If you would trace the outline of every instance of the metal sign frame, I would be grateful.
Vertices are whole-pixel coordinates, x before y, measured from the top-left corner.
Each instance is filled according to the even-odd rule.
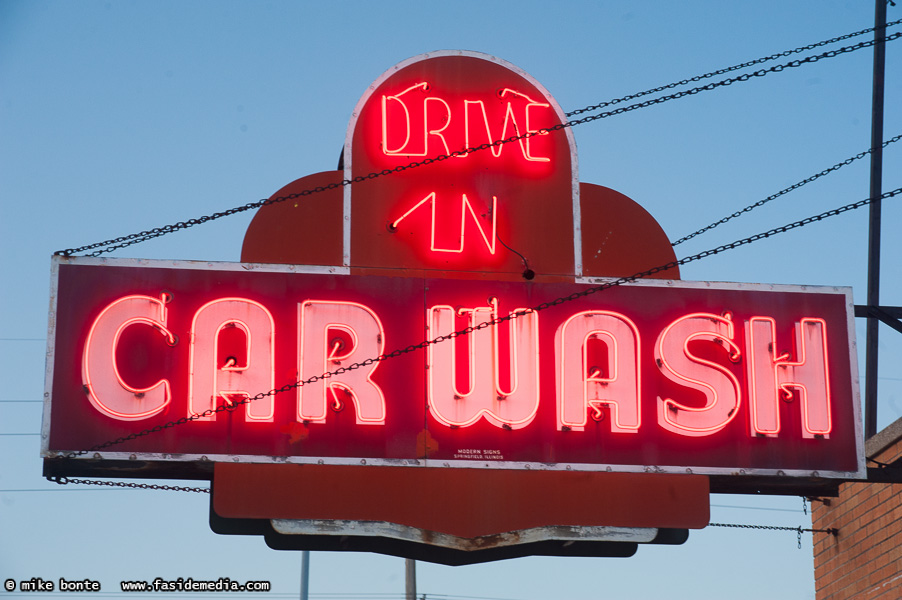
[[[668,465],[597,463],[490,460],[485,461],[419,458],[415,456],[400,459],[369,456],[348,456],[340,457],[231,454],[227,452],[192,452],[180,453],[176,450],[153,452],[137,450],[127,445],[90,453],[72,461],[87,466],[83,459],[149,463],[222,461],[227,462],[250,462],[385,466],[486,468],[495,469],[600,471],[708,474],[712,475],[780,478],[789,477],[855,479],[864,477],[864,467],[856,356],[854,351],[853,308],[851,292],[848,288],[821,288],[805,286],[669,281],[640,281],[628,287],[685,290],[748,292],[771,292],[795,294],[825,293],[841,299],[845,309],[845,332],[849,339],[848,353],[851,396],[838,401],[851,404],[846,410],[852,421],[842,424],[854,439],[857,467],[846,470],[774,468],[757,468],[740,465],[731,465],[722,467],[685,464]],[[56,340],[60,314],[66,307],[59,306],[60,290],[58,286],[59,270],[67,265],[99,267],[106,269],[127,268],[167,269],[172,272],[188,270],[252,275],[258,273],[327,275],[331,279],[343,280],[341,267],[308,267],[235,263],[202,263],[186,261],[158,261],[131,259],[56,258],[54,259],[51,298],[51,316],[48,334],[47,382],[42,433],[42,455],[46,458],[57,458],[69,452],[88,449],[82,448],[51,446],[55,364],[61,341]],[[509,286],[542,286],[547,284],[508,283]],[[597,279],[582,279],[583,284],[596,283],[605,280]],[[384,278],[398,281],[404,278]],[[131,289],[127,283],[122,289]]]

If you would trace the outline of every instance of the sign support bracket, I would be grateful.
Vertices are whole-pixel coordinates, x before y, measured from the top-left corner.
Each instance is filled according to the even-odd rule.
[[[871,147],[870,176],[870,198],[875,199],[870,205],[869,228],[867,304],[871,308],[879,306],[881,230],[881,202],[879,198],[882,193],[882,159],[885,59],[886,11],[886,0],[875,0],[875,40],[873,70]],[[865,388],[865,440],[877,434],[878,355],[879,316],[868,313],[866,340]]]

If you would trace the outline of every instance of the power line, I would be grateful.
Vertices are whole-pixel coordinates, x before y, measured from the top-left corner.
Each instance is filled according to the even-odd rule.
[[[333,593],[311,593],[309,597],[337,600],[341,599],[356,600],[385,600],[397,598],[403,600],[406,596],[405,594],[389,593],[341,593],[335,592]],[[417,593],[418,600],[516,600],[509,598],[505,598],[478,596],[471,596],[425,593]]]
[[[4,592],[4,597],[24,597],[33,598],[37,595],[41,598],[63,598],[67,599],[86,598],[96,599],[101,598],[132,598],[137,596],[143,598],[173,598],[173,592],[153,592],[125,593],[119,591],[113,592],[73,592],[65,591],[41,592],[29,591],[25,592],[15,591],[13,592]],[[203,592],[190,594],[192,597],[207,598],[229,598],[233,600],[237,597],[248,600],[252,600],[256,598],[270,600],[277,598],[297,598],[297,594],[264,592],[260,593],[252,592],[243,592],[239,594],[232,592]],[[109,587],[119,588],[119,585]],[[30,581],[24,578],[25,582]]]
[[[308,597],[312,599],[333,600],[405,600],[406,593],[350,592],[327,592],[323,593],[310,593]],[[135,595],[119,592],[64,592],[54,591],[52,592],[38,592],[41,598],[127,598]],[[510,598],[505,598],[478,596],[468,596],[426,593],[417,593],[417,600],[517,600]],[[241,598],[251,599],[256,597],[270,599],[297,598],[297,593],[275,592],[267,592],[259,595],[252,592],[239,594]],[[140,597],[145,598],[173,598],[172,592],[141,592]],[[236,593],[222,592],[203,592],[202,598],[234,598]],[[4,592],[4,596],[23,596],[34,597],[36,592],[14,592]]]
[[[103,488],[104,489],[82,488],[22,488],[20,489],[0,489],[0,493],[10,493],[25,492],[29,493],[36,492],[90,492],[115,491],[115,490]]]
[[[727,508],[731,509],[752,510],[756,510],[776,512],[784,512],[797,513],[798,510],[778,508],[764,507],[744,506],[730,505],[710,504],[711,508]]]

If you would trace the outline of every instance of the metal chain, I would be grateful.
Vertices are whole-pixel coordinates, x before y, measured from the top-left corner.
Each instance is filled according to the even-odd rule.
[[[84,256],[94,257],[181,230],[211,221],[261,207],[267,205],[307,196],[327,190],[340,187],[346,183],[342,182],[314,188],[280,197],[256,201],[237,207],[198,218],[194,218],[168,225],[75,248],[55,252],[55,255],[64,256],[70,256],[97,248],[102,248]]]
[[[880,40],[869,40],[864,42],[796,60],[679,92],[593,115],[557,124],[549,128],[532,131],[502,139],[398,166],[392,169],[385,169],[287,195],[261,200],[210,215],[192,219],[75,248],[57,251],[55,255],[70,256],[92,250],[87,256],[95,257],[190,227],[264,206],[295,199],[423,166],[466,155],[471,152],[481,151],[537,136],[643,108],[737,83],[800,66],[872,46]],[[882,39],[887,42],[899,38],[902,33],[897,33]]]
[[[558,124],[551,128],[518,135],[428,159],[314,188],[285,196],[261,200],[210,215],[72,249],[57,251],[58,255],[69,256],[89,250],[96,250],[87,256],[97,256],[203,223],[267,205],[298,198],[449,159],[454,157],[578,125],[724,86],[807,64],[874,45],[878,39],[835,50],[765,69],[591,116]],[[69,458],[94,452],[220,412],[234,410],[239,406],[300,387],[307,384],[390,359],[500,323],[584,297],[735,248],[858,208],[871,203],[873,199],[867,199],[790,224],[638,273],[540,304],[532,309],[520,311],[428,340],[316,376],[225,405],[121,437],[95,446],[88,450],[66,453],[65,457]],[[209,493],[209,489],[162,485],[101,481],[61,477],[47,477],[59,484],[77,483],[113,487]],[[715,524],[711,526],[779,529],[775,527]],[[570,116],[612,104],[612,102],[567,114]],[[892,197],[902,192],[901,188],[881,195],[880,199]],[[902,33],[886,37],[885,41],[897,39]],[[696,81],[719,73],[715,72],[689,81]],[[799,548],[803,530],[798,528]],[[862,32],[834,40],[847,39]],[[664,86],[660,91],[674,86]],[[886,26],[896,25],[898,20]]]
[[[729,250],[831,217],[872,203],[876,199],[866,199],[724,245],[626,277],[622,277],[548,302],[544,302],[530,309],[522,310],[428,340],[376,357],[370,358],[329,372],[235,401],[228,405],[224,404],[208,410],[159,425],[96,445],[89,449],[65,453],[63,457],[68,459],[94,452],[225,411],[232,411],[240,406],[312,383],[406,354],[492,326],[533,312],[537,312],[631,282]],[[209,493],[209,488],[192,488],[173,486],[101,481],[48,476],[47,479],[62,485],[72,483],[142,489],[152,489]],[[879,196],[880,200],[890,198],[902,193],[902,187]],[[769,527],[732,525],[711,523],[712,526],[757,528],[765,530]],[[801,545],[801,533],[799,533],[799,548]]]
[[[817,62],[823,59],[834,57],[872,46],[879,42],[888,42],[902,37],[902,32],[898,32],[892,35],[876,40],[870,40],[796,60],[722,80],[635,104],[575,120],[549,128],[549,131],[577,125],[657,104],[725,86],[738,82],[744,82],[756,77],[762,77],[774,72],[780,72],[788,68],[794,68]],[[533,135],[541,134],[543,130],[529,133]]]
[[[47,479],[61,485],[74,484],[79,484],[112,487],[173,491],[201,493],[210,493],[210,488],[161,485],[153,484],[131,483],[114,481],[98,480],[49,476]]]
[[[711,230],[729,221],[753,210],[779,197],[799,188],[870,154],[875,150],[873,147],[835,165],[790,186],[766,198],[748,206],[732,214],[710,224],[672,243],[672,245],[676,246],[689,240],[701,234]],[[884,142],[881,147],[884,148],[902,138],[902,133]]]
[[[828,533],[832,535],[837,536],[840,531],[836,528],[821,529],[796,527],[739,524],[710,523],[707,526],[714,527],[736,528],[745,529],[766,530],[783,531],[793,531],[797,533],[797,546],[800,550],[802,546],[802,534],[807,532]]]
[[[774,54],[718,70],[647,90],[597,104],[566,113],[567,118],[580,114],[596,110],[651,94],[656,93],[691,83],[695,83],[706,79],[780,58],[788,56],[852,38],[875,31],[874,27],[852,33]],[[902,23],[902,19],[885,24],[888,28]]]
[[[243,405],[293,390],[309,384],[392,359],[502,323],[518,318],[527,314],[544,310],[663,272],[798,228],[868,205],[874,201],[886,199],[902,194],[902,187],[882,194],[879,198],[863,200],[723,245],[628,276],[617,278],[547,302],[543,302],[531,308],[520,310],[443,335],[414,344],[331,371],[234,401],[227,405],[223,404],[211,409],[120,437],[94,446],[89,449],[64,453],[63,458],[71,458],[106,449],[113,446],[225,411],[233,411]]]

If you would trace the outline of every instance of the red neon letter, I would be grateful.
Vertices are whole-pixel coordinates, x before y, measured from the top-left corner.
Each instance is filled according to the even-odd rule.
[[[271,313],[259,303],[244,298],[223,298],[205,304],[195,314],[192,324],[190,346],[190,369],[188,411],[190,415],[214,409],[219,398],[231,406],[230,396],[240,396],[249,397],[261,392],[268,392],[274,388],[274,342],[275,326]],[[227,327],[238,327],[245,335],[247,364],[237,364],[235,358],[218,356],[217,348],[220,334]],[[248,421],[273,422],[274,402],[271,396],[246,404],[246,417]],[[213,414],[198,418],[206,421],[216,419]]]
[[[749,369],[752,434],[776,436],[780,430],[779,397],[790,399],[794,396],[791,388],[795,388],[801,400],[802,420],[802,434],[804,438],[827,437],[832,429],[830,412],[831,403],[827,351],[826,324],[822,319],[804,318],[794,326],[796,362],[790,361],[788,352],[778,353],[776,345],[776,323],[771,317],[753,317],[746,325],[750,360]]]
[[[738,381],[732,373],[722,365],[697,357],[690,352],[689,343],[695,341],[707,341],[716,343],[728,353],[731,361],[738,362],[741,356],[740,350],[733,341],[733,323],[729,318],[707,313],[697,313],[684,316],[671,323],[659,336],[655,349],[656,362],[665,377],[686,387],[701,391],[707,400],[702,408],[687,407],[671,399],[658,397],[659,423],[663,428],[687,436],[701,436],[713,434],[722,429],[735,418],[740,404],[740,390]]]
[[[573,315],[558,328],[555,336],[556,362],[558,366],[557,397],[557,429],[569,428],[576,431],[584,431],[590,407],[599,416],[604,405],[611,405],[611,431],[617,433],[636,433],[640,426],[640,367],[638,361],[640,346],[640,337],[636,325],[624,315],[606,311],[585,311]],[[607,370],[590,363],[588,355],[589,340],[598,340],[605,344]]]
[[[491,238],[487,236],[466,194],[462,194],[460,216],[460,228],[459,243],[457,248],[440,248],[436,246],[436,211],[435,207],[436,193],[432,192],[421,200],[391,224],[392,228],[397,228],[400,222],[428,201],[431,205],[432,214],[431,221],[431,244],[430,249],[435,252],[462,253],[464,248],[466,217],[468,211],[490,254],[495,254],[495,246],[497,223],[497,197],[493,196],[491,212],[492,216],[492,223]]]
[[[515,309],[514,313],[525,313],[510,321],[510,347],[511,391],[502,391],[499,381],[500,366],[498,332],[497,324],[484,327],[467,335],[469,366],[469,389],[465,394],[459,391],[455,383],[456,373],[455,348],[457,339],[429,346],[427,355],[428,377],[428,400],[430,411],[437,420],[449,426],[470,426],[484,416],[489,422],[498,427],[517,429],[527,426],[535,417],[539,401],[539,387],[538,314],[526,309]],[[440,305],[427,310],[427,325],[429,338],[447,335],[455,330],[455,311],[452,307]],[[491,307],[461,308],[459,314],[469,314],[469,324],[475,327],[497,318],[497,302],[493,299]]]
[[[446,101],[437,97],[424,97],[422,108],[422,124],[423,136],[422,151],[417,151],[409,148],[412,130],[411,121],[411,112],[402,96],[413,90],[418,89],[425,91],[429,89],[428,83],[424,82],[414,85],[395,95],[382,95],[382,149],[384,154],[390,156],[402,155],[407,156],[424,156],[428,153],[429,145],[429,136],[436,136],[441,142],[445,154],[451,154],[443,132],[451,124],[451,110]],[[404,119],[403,142],[395,148],[390,148],[389,141],[390,133],[394,133],[393,139],[399,137],[396,132],[399,128],[392,119],[390,124],[389,111],[398,116],[398,111],[390,111],[389,102],[395,102],[403,111]],[[443,109],[430,118],[429,103],[441,105]],[[430,130],[430,122],[438,123],[441,125]]]
[[[530,126],[530,109],[537,107],[549,108],[550,104],[536,102],[526,95],[508,88],[506,88],[499,93],[501,97],[512,95],[525,99],[527,103],[524,108],[523,122],[525,126],[525,131],[521,131],[514,114],[513,104],[509,99],[506,106],[505,116],[500,136],[495,137],[491,130],[483,100],[464,100],[465,132],[465,147],[471,148],[470,133],[470,107],[478,105],[484,127],[487,143],[509,138],[508,130],[509,124],[513,124],[514,135],[518,136],[535,132]],[[523,157],[528,161],[549,162],[550,158],[532,156],[530,145],[531,137],[518,140]],[[506,144],[491,147],[492,156],[499,157]]]
[[[82,366],[82,379],[92,405],[100,412],[113,418],[126,421],[145,419],[160,412],[168,405],[171,396],[169,380],[162,379],[152,386],[140,389],[129,386],[119,374],[116,356],[117,346],[122,332],[129,326],[140,323],[156,328],[163,335],[170,346],[176,345],[176,338],[166,327],[166,304],[171,298],[165,294],[160,299],[136,295],[120,298],[106,307],[95,320],[89,331],[84,350]]]
[[[428,87],[426,83],[419,83],[393,96],[382,96],[382,146],[383,152],[387,155],[395,155],[400,154],[409,143],[411,130],[410,117],[410,112],[406,104],[400,97],[416,88],[421,88],[425,90]],[[393,101],[399,104],[401,109],[403,109],[405,118],[404,141],[395,149],[389,149],[389,121],[388,117],[389,107],[389,101]]]
[[[299,334],[299,371],[301,381],[335,370],[344,364],[382,355],[384,346],[384,331],[378,316],[370,309],[362,304],[334,301],[317,301],[309,300],[299,304],[300,329]],[[356,409],[356,424],[385,424],[385,399],[380,387],[373,382],[371,377],[379,363],[375,363],[369,370],[361,368],[300,386],[300,400],[298,408],[298,420],[325,424],[326,419],[328,394],[335,396],[336,388],[344,389],[353,399]],[[351,339],[351,348],[342,355],[336,354],[341,347],[330,340],[330,330],[339,330],[347,333]]]

